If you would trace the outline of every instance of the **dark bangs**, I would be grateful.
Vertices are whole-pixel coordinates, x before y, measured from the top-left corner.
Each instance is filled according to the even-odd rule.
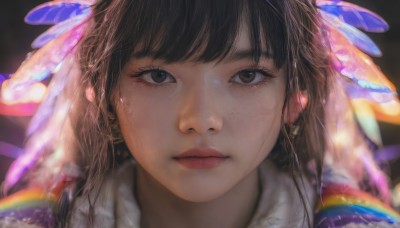
[[[247,25],[251,46],[253,60],[258,61],[262,53],[270,53],[277,67],[280,68],[287,58],[286,32],[283,17],[282,0],[171,0],[123,0],[111,2],[111,9],[113,4],[124,4],[124,7],[114,7],[123,10],[110,17],[119,17],[118,23],[112,23],[118,28],[113,28],[118,35],[115,39],[115,53],[122,66],[132,57],[151,57],[161,59],[167,62],[176,62],[190,60],[205,62],[216,60],[221,60],[228,55],[231,50],[241,25]],[[266,47],[266,50],[261,50],[261,47]]]

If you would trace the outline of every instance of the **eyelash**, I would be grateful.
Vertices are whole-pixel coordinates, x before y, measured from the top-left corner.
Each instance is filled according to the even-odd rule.
[[[240,76],[238,75],[245,72],[253,72],[257,74],[261,74],[263,78],[258,82],[254,84],[249,83],[249,84],[234,83],[234,84],[239,86],[255,88],[269,81],[270,79],[275,77],[270,71],[270,70],[262,68],[247,68],[245,69],[240,71],[235,74],[230,80],[231,82],[233,78]],[[176,81],[171,74],[164,70],[160,68],[156,67],[147,67],[145,68],[141,68],[140,67],[138,71],[132,73],[131,76],[136,79],[138,79],[138,82],[142,83],[150,87],[159,87],[166,83],[151,83],[143,79],[143,78],[146,74],[158,71],[161,72],[166,73],[168,76],[173,78],[174,82],[176,82]]]
[[[245,72],[253,72],[257,74],[261,74],[263,78],[259,82],[252,84],[251,83],[247,84],[235,83],[235,85],[247,87],[254,88],[258,87],[267,82],[271,79],[275,77],[270,71],[270,70],[263,68],[247,68],[238,72],[232,77],[230,81],[232,80],[232,78],[240,76],[238,75]]]
[[[143,79],[144,76],[149,73],[159,71],[159,72],[163,72],[167,74],[171,77],[172,77],[172,75],[166,71],[161,69],[162,68],[154,67],[147,67],[145,68],[139,68],[139,70],[135,72],[131,75],[133,78],[137,79],[137,81],[146,85],[146,86],[153,87],[159,87],[166,83],[158,83],[160,84],[154,83],[150,83]],[[176,81],[175,78],[174,81]]]

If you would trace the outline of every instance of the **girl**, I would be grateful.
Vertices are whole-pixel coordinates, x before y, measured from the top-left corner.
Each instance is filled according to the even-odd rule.
[[[339,76],[334,67],[338,60],[333,58],[327,35],[334,36],[335,30],[324,24],[314,2],[303,0],[218,0],[187,1],[181,0],[103,0],[92,3],[88,1],[65,1],[48,7],[89,6],[75,11],[81,18],[69,23],[75,25],[57,39],[71,48],[54,51],[54,40],[40,50],[62,55],[62,64],[45,64],[55,73],[49,92],[29,130],[31,134],[26,147],[27,154],[16,162],[5,183],[5,191],[12,194],[0,204],[1,223],[9,226],[126,227],[331,227],[355,224],[396,225],[399,221],[398,214],[366,193],[360,192],[358,185],[366,175],[364,166],[349,165],[347,150],[336,142],[339,123],[354,127],[345,132],[355,140],[344,144],[349,148],[366,150],[362,154],[372,169],[376,167],[353,120]],[[16,90],[18,80],[10,80],[6,86]],[[333,205],[331,197],[346,199]],[[381,172],[376,169],[374,173],[381,180]],[[4,89],[2,97],[10,97]],[[23,198],[32,202],[28,207]]]

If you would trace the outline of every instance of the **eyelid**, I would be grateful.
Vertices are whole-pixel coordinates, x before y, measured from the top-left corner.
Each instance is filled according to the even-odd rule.
[[[242,72],[250,71],[254,71],[262,74],[266,76],[272,77],[276,77],[273,72],[273,71],[267,68],[261,67],[255,66],[257,67],[252,67],[246,68],[237,72],[236,74],[238,74]]]
[[[275,75],[274,75],[270,69],[268,69],[261,67],[249,67],[251,68],[246,68],[237,72],[234,76],[232,76],[230,81],[232,81],[233,78],[238,77],[240,73],[253,71],[260,74],[264,77],[260,82],[252,83],[237,83],[237,84],[245,86],[254,86],[260,84],[261,84],[271,78],[275,78],[277,76]]]
[[[149,67],[142,67],[130,74],[132,78],[139,78],[145,83],[149,85],[156,86],[161,86],[161,85],[169,83],[176,82],[176,80],[171,73],[159,67],[151,66],[147,66]],[[155,71],[165,72],[173,81],[172,82],[154,83],[148,81],[144,79],[144,76],[147,76],[145,75]]]
[[[152,72],[153,71],[160,71],[165,72],[170,75],[172,76],[172,74],[171,74],[167,71],[159,67],[153,66],[150,66],[146,67],[141,67],[137,69],[137,70],[130,74],[133,77],[140,77],[145,74],[148,73]]]

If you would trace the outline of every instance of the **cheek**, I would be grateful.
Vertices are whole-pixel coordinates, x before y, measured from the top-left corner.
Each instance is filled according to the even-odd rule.
[[[122,135],[124,139],[126,144],[131,152],[141,150],[137,147],[142,143],[138,143],[141,141],[140,136],[140,128],[137,123],[140,123],[140,112],[137,111],[131,103],[132,102],[124,97],[121,97],[120,101],[116,104],[116,112],[120,127]]]
[[[238,108],[235,110],[235,114],[231,120],[232,127],[233,125],[234,138],[238,139],[237,147],[246,152],[246,159],[252,160],[258,162],[264,159],[272,149],[275,144],[281,128],[281,122],[283,103],[283,98],[274,100],[267,101],[264,99],[256,99],[251,102],[241,102],[243,108]],[[248,156],[250,152],[251,156]]]
[[[170,117],[171,113],[167,112],[172,108],[167,108],[168,104],[164,101],[162,101],[152,98],[147,98],[133,92],[125,92],[121,91],[121,98],[116,106],[117,114],[122,134],[129,149],[134,157],[140,162],[140,160],[152,160],[154,156],[159,156],[151,151],[160,151],[155,148],[160,145],[165,145],[166,135],[168,135],[167,130],[171,128],[172,122]],[[145,154],[147,156],[141,156]]]

